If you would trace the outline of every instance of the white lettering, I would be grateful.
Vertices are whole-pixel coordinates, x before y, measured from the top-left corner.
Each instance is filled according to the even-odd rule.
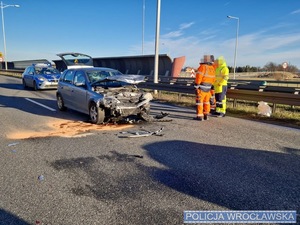
[[[207,220],[215,220],[215,217],[212,217],[215,215],[212,213],[207,213]]]
[[[289,213],[289,216],[288,221],[296,221],[296,217],[295,219],[292,213]]]
[[[235,215],[237,214],[233,213],[228,213],[226,214],[228,219],[231,220],[235,220]]]
[[[250,216],[250,220],[257,220],[257,214],[253,213],[251,213]]]
[[[240,213],[236,213],[236,219],[241,221],[242,219],[242,214]]]
[[[191,213],[186,213],[185,216],[186,214],[186,219],[190,219],[188,218],[192,217]]]
[[[193,221],[194,220],[198,220],[199,216],[197,213],[193,213],[192,216]]]

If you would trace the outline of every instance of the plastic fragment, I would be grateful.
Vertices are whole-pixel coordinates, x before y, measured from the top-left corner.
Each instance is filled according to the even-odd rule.
[[[145,137],[152,136],[152,135],[159,136],[163,136],[163,134],[161,134],[161,133],[164,128],[163,127],[161,128],[160,129],[153,132],[154,131],[144,131],[146,130],[138,131],[134,131],[120,132],[120,134],[127,134],[123,136],[119,136],[119,137],[126,138]]]
[[[258,108],[258,115],[260,115],[270,117],[272,113],[272,109],[271,108],[266,102],[261,101],[257,103],[259,104],[257,108]]]
[[[16,143],[12,143],[8,144],[8,147],[15,146],[19,144],[18,142],[14,142]]]
[[[44,180],[44,176],[43,175],[39,175],[38,178],[39,181],[43,181]]]

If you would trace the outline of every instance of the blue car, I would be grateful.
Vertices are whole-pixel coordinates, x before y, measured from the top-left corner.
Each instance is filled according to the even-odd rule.
[[[22,75],[22,82],[23,86],[25,89],[29,87],[35,89],[33,90],[46,89],[57,89],[59,79],[61,74],[58,70],[51,66],[51,64],[43,63],[38,63],[27,67]]]

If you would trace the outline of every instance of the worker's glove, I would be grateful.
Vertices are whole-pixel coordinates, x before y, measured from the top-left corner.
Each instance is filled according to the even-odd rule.
[[[194,85],[195,90],[196,89],[199,89],[200,86],[198,85]]]

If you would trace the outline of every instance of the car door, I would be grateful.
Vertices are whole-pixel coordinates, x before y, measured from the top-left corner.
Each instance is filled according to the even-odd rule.
[[[31,87],[33,87],[34,75],[34,67],[28,67],[24,74],[24,79],[27,85]]]
[[[72,95],[73,82],[75,71],[71,70],[66,70],[59,82],[58,89],[58,93],[60,93],[63,99],[65,106],[73,109],[72,100],[71,101]]]
[[[75,110],[84,113],[88,113],[88,107],[87,92],[88,94],[87,85],[87,80],[84,71],[80,70],[78,72],[77,70],[74,76],[73,84],[71,92],[72,94],[71,100],[70,100],[72,105],[73,105]]]

